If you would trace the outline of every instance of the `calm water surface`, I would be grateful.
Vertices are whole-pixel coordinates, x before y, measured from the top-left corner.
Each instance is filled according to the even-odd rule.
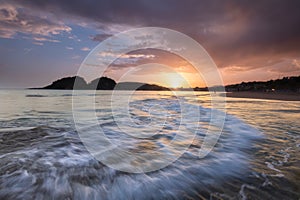
[[[95,110],[92,105],[87,105],[85,99],[93,95],[93,91],[81,91],[82,105],[76,108],[84,115],[95,111],[99,125],[114,145],[136,155],[148,156],[156,164],[162,162],[162,155],[175,155],[172,148],[168,146],[177,134],[182,138],[182,145],[191,144],[185,152],[181,152],[180,158],[167,167],[148,173],[126,173],[107,166],[97,160],[86,150],[77,133],[72,114],[72,91],[17,90],[13,91],[1,90],[0,95],[0,199],[300,199],[300,102],[227,98],[226,109],[227,114],[222,135],[212,152],[204,158],[198,159],[197,154],[210,121],[211,107],[209,94],[204,92],[195,93],[197,98],[190,92],[181,92],[178,97],[169,92],[136,92],[128,105],[130,120],[124,118],[123,130],[114,122],[114,117],[123,120],[123,110],[116,109],[113,117],[110,107],[111,103],[108,99],[112,92],[97,91],[95,98]],[[200,119],[190,126],[198,126],[195,140],[185,137],[190,129],[186,123],[186,132],[178,132],[182,115],[178,98],[189,108],[185,114],[191,119],[200,113]],[[136,132],[136,127],[131,126],[130,121],[137,125],[143,131],[150,132],[157,122],[161,130],[148,138],[138,138],[124,133],[124,128],[129,132]],[[143,164],[136,159],[128,161],[111,156],[106,158],[118,166],[136,162],[137,166]]]

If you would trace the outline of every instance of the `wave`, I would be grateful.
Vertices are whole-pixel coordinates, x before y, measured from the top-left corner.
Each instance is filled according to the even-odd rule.
[[[117,199],[121,197],[125,199],[178,199],[191,198],[198,199],[204,196],[209,197],[212,191],[220,190],[222,184],[231,179],[240,179],[245,173],[249,173],[249,165],[251,158],[250,152],[253,146],[253,141],[263,137],[259,131],[233,116],[227,114],[223,133],[214,149],[207,157],[199,159],[198,155],[211,115],[212,109],[186,104],[189,116],[193,116],[197,110],[201,115],[196,138],[180,158],[168,166],[153,172],[137,174],[132,174],[116,170],[104,165],[93,157],[86,149],[75,130],[67,130],[63,128],[56,128],[45,126],[15,130],[0,131],[1,152],[0,175],[0,199],[60,198],[85,199]],[[174,99],[148,99],[132,102],[130,106],[131,117],[143,124],[142,128],[147,127],[147,116],[142,116],[154,105],[162,106],[152,112],[152,121],[159,120],[162,107],[169,113],[161,131],[149,138],[136,138],[123,133],[119,128],[113,117],[102,115],[98,119],[103,130],[112,143],[129,151],[138,154],[151,154],[162,149],[171,151],[167,145],[173,140],[180,124],[180,104]],[[135,130],[129,123],[125,121],[125,128]],[[109,113],[108,110],[99,109],[95,111]],[[125,163],[125,161],[115,159],[114,162]],[[116,114],[122,114],[121,108]],[[106,159],[112,159],[108,153]],[[243,196],[243,189],[240,194]]]
[[[50,97],[47,95],[33,94],[32,94],[28,94],[24,97]]]

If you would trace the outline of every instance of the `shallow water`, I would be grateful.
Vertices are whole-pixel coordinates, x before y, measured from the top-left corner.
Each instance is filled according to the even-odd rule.
[[[0,117],[0,199],[298,199],[300,195],[300,164],[299,160],[300,144],[300,102],[292,102],[228,98],[226,106],[227,113],[223,131],[216,146],[206,157],[199,159],[198,152],[209,124],[212,111],[209,94],[204,92],[196,93],[197,98],[190,92],[180,92],[178,98],[169,92],[135,92],[129,104],[130,119],[126,118],[122,106],[108,100],[112,92],[96,91],[95,109],[84,100],[94,95],[92,91],[81,91],[80,96],[82,104],[75,108],[85,116],[95,111],[97,120],[105,135],[115,147],[135,156],[135,158],[123,156],[116,157],[108,153],[101,155],[105,162],[100,162],[89,153],[80,139],[72,116],[72,91],[21,90],[9,91],[1,90],[0,95],[1,102]],[[117,170],[119,166],[137,166],[137,169],[156,166],[167,160],[174,161],[170,165],[147,173],[130,173]],[[190,147],[184,151],[169,146],[177,135],[180,136],[180,145],[187,145]],[[186,107],[185,114],[190,121],[184,121],[184,129],[179,128],[182,123],[182,106]],[[90,126],[87,130],[92,134],[97,134],[96,127]],[[144,133],[143,138],[134,136],[137,132]],[[115,107],[113,116],[110,108],[112,102]],[[197,114],[201,114],[199,120],[193,120]],[[88,116],[82,123],[89,123]],[[195,137],[188,137],[195,130]],[[112,164],[108,168],[107,163]]]

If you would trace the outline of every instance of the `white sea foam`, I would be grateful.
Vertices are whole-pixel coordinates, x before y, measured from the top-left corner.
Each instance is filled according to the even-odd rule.
[[[235,198],[245,199],[250,195],[252,199],[256,197],[257,191],[262,192],[265,188],[276,187],[282,178],[284,184],[288,183],[285,166],[296,160],[295,156],[297,139],[287,141],[295,141],[290,149],[275,144],[273,140],[265,140],[267,132],[263,133],[233,115],[227,115],[223,132],[215,147],[206,157],[199,159],[198,153],[210,121],[212,109],[186,100],[188,114],[192,119],[195,112],[200,112],[200,119],[196,124],[184,123],[186,130],[192,130],[199,125],[195,138],[190,146],[179,159],[166,167],[150,173],[133,174],[121,172],[108,167],[98,161],[85,149],[71,123],[69,122],[71,118],[67,103],[70,97],[62,94],[44,94],[55,96],[55,100],[46,105],[42,104],[46,98],[40,98],[41,105],[33,110],[27,105],[22,107],[28,108],[23,112],[19,112],[5,122],[5,127],[22,127],[18,129],[9,129],[0,131],[1,152],[0,177],[0,198],[7,199],[42,199],[46,198],[55,199],[143,199],[182,199],[190,197],[195,199],[204,198]],[[149,159],[153,159],[154,164],[161,161],[154,153],[159,153],[169,155],[172,150],[168,145],[174,138],[180,122],[180,110],[175,98],[167,95],[157,98],[151,98],[144,94],[130,104],[131,117],[143,128],[147,127],[148,118],[147,113],[152,104],[158,104],[166,110],[166,122],[162,131],[148,138],[136,138],[122,132],[115,123],[108,107],[102,100],[106,93],[97,96],[96,111],[99,124],[106,136],[115,147],[122,148],[137,154],[149,155]],[[135,162],[137,166],[144,163],[136,160],[121,160],[115,159],[108,154],[103,154],[114,163],[124,165],[129,162]],[[81,110],[84,113],[94,112],[91,106],[83,104]],[[151,114],[152,120],[159,119],[159,109],[153,109]],[[267,166],[274,174],[262,175]],[[97,135],[95,127],[89,125],[88,130]],[[184,143],[190,143],[180,131]],[[38,97],[27,102],[36,104]],[[0,114],[1,119],[6,119],[8,115]],[[98,145],[105,145],[104,141],[99,141]],[[290,193],[291,199],[294,197],[295,193]],[[136,128],[128,124],[127,128]],[[283,138],[280,131],[277,136]],[[255,144],[262,150],[257,150]],[[256,170],[261,166],[262,171]],[[248,111],[241,114],[248,115]],[[283,197],[278,195],[275,199]],[[295,136],[294,132],[289,137]],[[126,128],[126,120],[123,124]],[[268,119],[263,115],[263,119]]]

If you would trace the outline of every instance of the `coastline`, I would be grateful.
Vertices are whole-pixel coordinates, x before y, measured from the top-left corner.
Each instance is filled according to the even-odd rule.
[[[296,93],[290,92],[286,93],[282,92],[247,92],[244,91],[240,92],[228,92],[226,93],[226,97],[238,98],[242,98],[261,99],[274,100],[291,101],[300,101],[300,93]]]

